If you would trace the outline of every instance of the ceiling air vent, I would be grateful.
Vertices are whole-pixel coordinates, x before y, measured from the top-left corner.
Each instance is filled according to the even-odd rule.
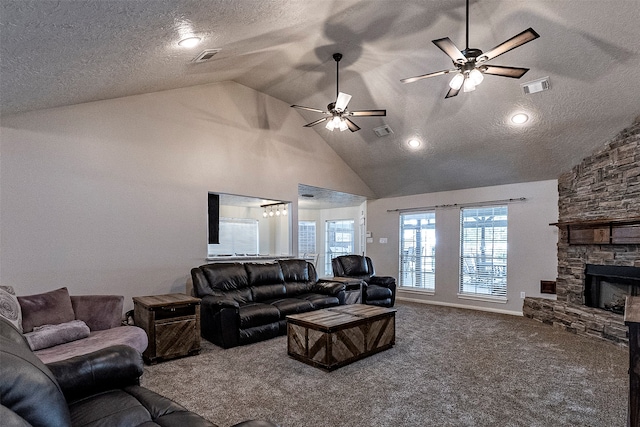
[[[544,77],[530,82],[522,83],[521,86],[523,88],[524,94],[530,94],[543,91],[550,89],[549,77]]]
[[[384,125],[373,129],[374,133],[379,137],[383,137],[393,133],[392,129],[387,125]]]
[[[207,49],[202,52],[191,61],[197,63],[205,62],[209,60],[218,53],[221,49]]]

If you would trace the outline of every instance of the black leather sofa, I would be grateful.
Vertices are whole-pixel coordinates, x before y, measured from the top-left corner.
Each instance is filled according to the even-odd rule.
[[[191,270],[194,292],[197,297],[201,298],[201,335],[206,339],[223,348],[228,348],[248,344],[286,334],[286,315],[300,313],[345,304],[345,284],[329,281],[319,281],[315,267],[305,260],[289,259],[270,263],[215,263],[202,265]]]
[[[117,345],[79,356],[45,365],[30,349],[22,334],[11,324],[0,317],[0,424],[5,427],[34,426],[76,427],[80,426],[93,427],[105,426],[114,427],[153,426],[176,427],[217,427],[208,421],[174,402],[139,385],[139,379],[143,372],[143,363],[140,353],[131,347],[123,345]],[[263,421],[247,421],[236,425],[246,427],[278,427],[271,423]]]
[[[361,280],[364,282],[362,292],[362,303],[365,304],[386,307],[391,307],[395,304],[396,290],[396,279],[391,276],[376,276],[372,261],[369,257],[360,255],[343,255],[332,259],[332,269],[335,277],[347,277]]]

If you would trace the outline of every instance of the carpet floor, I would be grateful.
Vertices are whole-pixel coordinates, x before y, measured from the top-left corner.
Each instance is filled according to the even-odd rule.
[[[174,400],[218,425],[224,427],[249,419],[267,419],[284,427],[447,426],[584,426],[605,427],[626,425],[628,394],[628,350],[594,338],[581,337],[526,318],[438,306],[401,302],[396,306],[396,343],[393,348],[328,373],[287,357],[286,336],[250,345],[224,350],[203,339],[200,355],[145,366],[142,385]]]

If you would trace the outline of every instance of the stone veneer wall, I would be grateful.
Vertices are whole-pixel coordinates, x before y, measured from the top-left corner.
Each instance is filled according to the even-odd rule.
[[[585,159],[568,173],[559,176],[559,221],[606,219],[620,219],[640,216],[640,116],[633,125],[621,132],[601,149]],[[558,256],[557,301],[540,298],[525,298],[523,310],[524,315],[578,334],[598,337],[622,345],[628,345],[627,329],[623,321],[623,316],[584,306],[585,265],[592,264],[640,267],[640,245],[568,245],[566,231],[562,228],[559,235]]]

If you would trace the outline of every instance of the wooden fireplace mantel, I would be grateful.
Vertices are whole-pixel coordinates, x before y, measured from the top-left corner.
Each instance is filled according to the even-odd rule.
[[[622,219],[603,219],[562,221],[549,224],[565,230],[567,234],[567,243],[572,244],[640,244],[640,217],[634,217]]]

